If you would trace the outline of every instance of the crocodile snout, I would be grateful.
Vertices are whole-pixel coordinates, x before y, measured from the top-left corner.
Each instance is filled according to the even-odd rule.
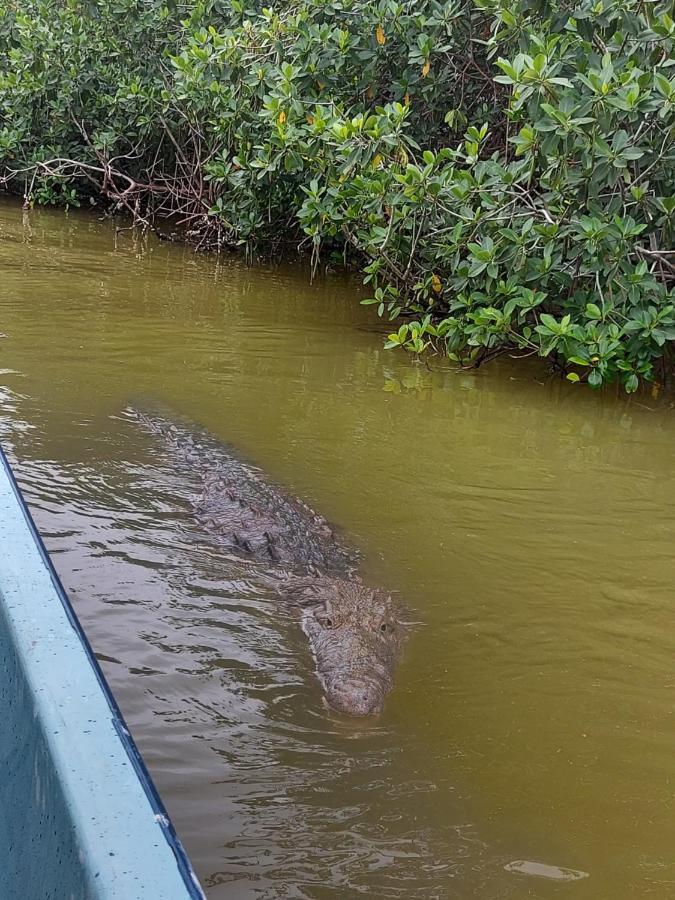
[[[336,711],[353,716],[369,716],[381,713],[384,705],[385,692],[381,686],[372,682],[359,680],[329,685],[326,692],[326,699],[330,707]]]

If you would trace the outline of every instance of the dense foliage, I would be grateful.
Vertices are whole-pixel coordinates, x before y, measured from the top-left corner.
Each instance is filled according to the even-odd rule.
[[[188,236],[203,246],[304,244],[316,263],[338,251],[362,262],[379,314],[403,322],[386,343],[421,353],[430,342],[461,362],[477,363],[507,350],[550,357],[572,379],[596,386],[618,378],[627,390],[668,371],[675,332],[675,167],[675,30],[671,4],[647,0],[292,0],[266,7],[253,0],[212,0],[183,4],[167,0],[8,0],[0,11],[0,166],[7,184],[34,202],[77,203],[103,195],[150,226],[169,213],[185,225]]]

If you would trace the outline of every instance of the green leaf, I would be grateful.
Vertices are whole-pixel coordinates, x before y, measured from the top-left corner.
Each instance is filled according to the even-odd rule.
[[[540,316],[540,320],[542,324],[552,331],[557,332],[558,328],[558,324],[554,317],[549,314],[543,313]]]

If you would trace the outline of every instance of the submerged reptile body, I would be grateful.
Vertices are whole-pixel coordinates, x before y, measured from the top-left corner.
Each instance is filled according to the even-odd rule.
[[[259,562],[260,575],[273,584],[277,593],[302,610],[302,624],[316,662],[317,673],[330,707],[352,715],[366,715],[382,711],[385,695],[391,690],[404,634],[393,599],[385,591],[365,585],[357,574],[358,557],[338,539],[326,520],[303,501],[288,494],[265,478],[260,470],[242,461],[238,456],[211,436],[172,422],[162,417],[136,412],[137,420],[162,442],[173,458],[199,476],[202,492],[194,504],[195,515],[206,530],[227,548]]]

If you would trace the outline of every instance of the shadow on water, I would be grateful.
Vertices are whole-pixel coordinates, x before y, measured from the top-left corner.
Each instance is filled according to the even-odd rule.
[[[672,423],[669,402],[592,396],[542,378],[540,369],[505,364],[471,374],[431,370],[384,351],[355,281],[334,275],[310,287],[305,270],[280,266],[246,269],[237,258],[202,258],[180,248],[117,238],[95,219],[0,207],[0,254],[5,275],[0,293],[0,438],[9,444],[28,500],[109,680],[211,898],[373,898],[671,897],[674,878],[671,780],[675,777],[672,662],[675,640],[671,553],[673,528]],[[397,592],[419,619],[383,717],[369,721],[344,720],[325,710],[299,623],[245,563],[224,553],[201,532],[190,510],[199,479],[178,469],[154,442],[121,414],[139,394],[155,398],[234,446],[333,521],[362,551],[366,578]]]

